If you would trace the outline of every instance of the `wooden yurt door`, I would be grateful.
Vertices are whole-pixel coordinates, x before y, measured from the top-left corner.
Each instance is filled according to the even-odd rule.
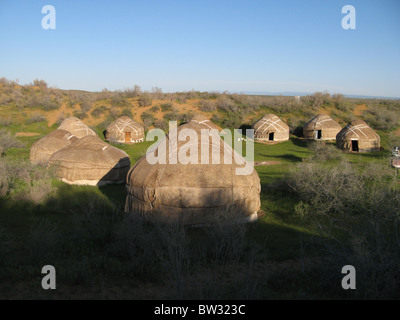
[[[125,143],[130,143],[131,141],[131,132],[125,132]]]

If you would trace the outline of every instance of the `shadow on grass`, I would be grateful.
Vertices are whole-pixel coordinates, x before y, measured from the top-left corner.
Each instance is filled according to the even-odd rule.
[[[270,155],[262,154],[263,158],[264,156],[266,161],[268,158],[273,159],[280,159],[285,160],[289,162],[302,162],[303,158],[292,154],[274,155]]]
[[[294,145],[301,147],[307,147],[309,142],[308,140],[301,139],[297,138],[293,138],[292,136],[291,140]]]

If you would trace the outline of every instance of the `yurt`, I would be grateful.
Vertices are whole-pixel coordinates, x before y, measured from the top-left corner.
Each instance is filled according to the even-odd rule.
[[[350,151],[357,152],[361,152],[378,151],[380,148],[380,138],[378,134],[372,129],[363,121],[357,118],[348,124],[337,134],[336,139],[336,143],[339,148]]]
[[[223,129],[217,125],[212,122],[205,116],[201,114],[197,114],[193,116],[191,120],[192,122],[197,123],[202,126],[203,126],[203,129],[215,129],[219,131],[221,133],[223,133]]]
[[[64,119],[60,125],[58,129],[62,129],[67,131],[71,133],[75,136],[80,139],[80,138],[91,135],[93,136],[97,136],[95,132],[91,129],[79,119],[75,117],[69,117],[65,119]]]
[[[308,139],[321,140],[335,140],[338,133],[342,128],[337,122],[332,119],[329,115],[319,114],[313,118],[303,126],[303,134],[304,138]]]
[[[280,119],[280,118],[273,114],[267,114],[257,121],[252,127],[254,130],[254,139],[257,140],[270,143],[275,142],[281,142],[289,140],[289,126]]]
[[[243,169],[246,165],[244,158],[223,141],[215,131],[208,131],[209,140],[205,142],[203,130],[203,137],[200,130],[214,128],[214,124],[210,121],[200,120],[196,118],[176,129],[176,134],[170,131],[166,136],[155,148],[153,153],[160,161],[150,163],[145,155],[130,170],[127,177],[127,195],[125,207],[125,212],[142,215],[147,219],[173,223],[181,223],[187,225],[202,225],[211,223],[221,215],[229,215],[229,218],[242,221],[251,221],[257,219],[257,213],[260,207],[260,192],[261,188],[259,176],[251,165],[246,175],[238,175],[236,169]],[[182,156],[193,155],[195,163],[182,161]],[[181,135],[190,134],[193,139],[182,141]],[[226,152],[233,161],[225,163],[224,152]],[[219,157],[220,161],[212,161]],[[176,143],[176,148],[171,147]]]
[[[144,127],[127,116],[122,116],[107,126],[105,136],[106,140],[111,141],[122,143],[130,144],[142,142],[144,141]]]
[[[117,183],[123,183],[125,180],[130,167],[130,162],[129,157],[125,152],[106,143],[96,136],[91,135],[80,139],[70,145],[59,150],[50,157],[49,163],[58,165],[58,175],[61,180],[69,184],[88,185],[101,185]]]
[[[69,132],[61,129],[56,129],[58,130],[53,131],[39,140],[34,143],[31,147],[30,152],[30,161],[33,163],[40,163],[47,162],[52,154],[61,149],[72,144],[74,142],[78,140],[78,138]]]

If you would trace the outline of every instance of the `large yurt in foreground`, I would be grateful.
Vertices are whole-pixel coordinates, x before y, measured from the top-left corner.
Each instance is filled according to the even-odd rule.
[[[69,132],[61,129],[56,129],[58,130],[53,131],[39,140],[34,143],[31,147],[30,152],[30,161],[33,163],[40,163],[47,162],[52,154],[61,149],[72,144],[74,142],[78,140],[78,138]]]
[[[192,117],[191,121],[195,123],[197,123],[203,127],[203,129],[215,129],[219,131],[219,132],[223,132],[223,129],[219,126],[212,122],[212,121],[202,114],[196,114]]]
[[[105,136],[106,140],[115,142],[131,144],[135,143],[144,142],[144,127],[127,116],[122,116],[116,120],[109,125],[106,129]]]
[[[339,124],[328,115],[323,114],[319,114],[313,118],[303,126],[303,134],[304,138],[308,139],[321,140],[335,140],[337,135],[342,128]]]
[[[50,157],[49,162],[58,166],[57,171],[59,178],[63,181],[69,184],[88,185],[101,185],[117,183],[123,183],[130,168],[130,162],[129,157],[125,152],[106,143],[96,136],[87,136],[78,140],[69,146],[63,148],[55,153]]]
[[[82,138],[86,136],[92,135],[93,136],[97,136],[95,132],[91,129],[79,119],[75,117],[69,117],[65,119],[64,119],[60,125],[58,129],[62,129],[67,131],[71,133],[78,138]]]
[[[289,126],[285,123],[277,116],[273,114],[267,114],[257,121],[252,127],[254,130],[254,139],[265,142],[281,142],[289,140]]]
[[[260,192],[261,188],[259,176],[251,165],[246,175],[238,175],[235,169],[243,169],[246,163],[238,164],[239,160],[244,162],[244,158],[236,153],[231,147],[224,143],[216,131],[209,131],[209,142],[202,140],[201,130],[214,128],[214,124],[210,121],[201,120],[197,118],[177,128],[177,135],[188,133],[190,129],[198,136],[189,141],[178,141],[171,130],[155,149],[153,155],[158,157],[161,161],[153,164],[149,163],[145,155],[129,171],[127,178],[127,195],[125,207],[126,212],[141,215],[148,219],[179,223],[187,225],[199,225],[211,223],[217,216],[226,215],[235,220],[250,221],[257,218],[257,213],[260,207]],[[189,156],[193,153],[198,164],[191,163],[183,164],[182,156]],[[231,164],[224,163],[224,147],[231,158],[235,157]],[[174,153],[169,144],[177,140],[177,146]],[[217,164],[213,164],[212,158],[219,156],[221,161]],[[173,160],[175,155],[179,155],[175,165]]]
[[[336,143],[338,147],[344,150],[356,152],[361,152],[378,151],[380,148],[380,136],[363,121],[358,119],[352,121],[343,128],[337,135],[336,139]]]

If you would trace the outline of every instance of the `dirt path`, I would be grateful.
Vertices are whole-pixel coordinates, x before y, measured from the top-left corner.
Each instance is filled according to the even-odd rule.
[[[365,110],[367,110],[367,106],[364,104],[360,105],[356,105],[354,109],[353,114],[356,116],[362,116]]]
[[[16,132],[15,136],[18,137],[25,137],[36,136],[40,135],[40,133],[28,132]]]
[[[257,166],[262,166],[275,165],[283,163],[280,161],[263,161],[261,162],[255,162],[254,165]]]

